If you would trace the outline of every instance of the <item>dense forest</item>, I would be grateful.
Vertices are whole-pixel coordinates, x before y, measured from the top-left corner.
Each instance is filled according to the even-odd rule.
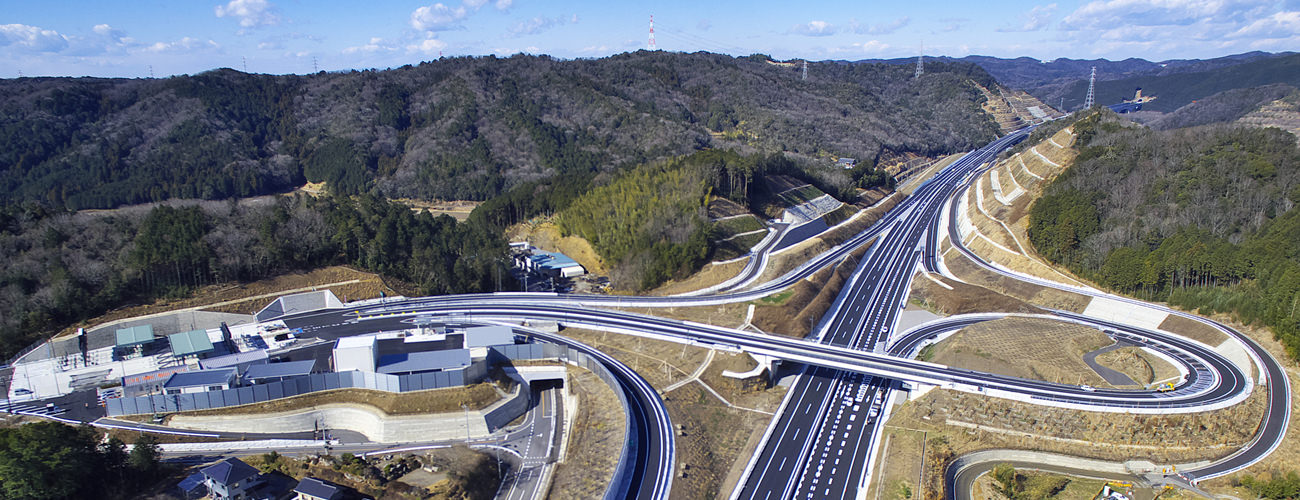
[[[524,184],[558,176],[608,172],[713,147],[785,152],[807,161],[829,162],[830,156],[851,156],[871,163],[878,155],[910,152],[930,155],[965,150],[993,138],[997,129],[980,108],[981,95],[967,82],[994,83],[988,74],[971,63],[935,63],[915,82],[910,69],[888,64],[812,63],[806,82],[792,68],[768,64],[768,58],[641,51],[592,60],[559,60],[544,56],[446,58],[391,70],[271,76],[246,74],[226,69],[164,79],[28,78],[0,81],[0,188],[7,202],[37,202],[49,209],[103,208],[180,198],[221,199],[287,191],[307,181],[324,181],[339,195],[371,192],[384,197],[487,200]]]
[[[154,436],[142,433],[128,452],[122,440],[115,437],[99,438],[97,431],[88,426],[74,427],[57,422],[41,421],[8,428],[0,428],[0,497],[15,500],[29,500],[87,498],[116,499],[137,498],[140,491],[153,488],[155,483],[170,473],[169,466],[160,463],[161,451]]]
[[[1274,128],[1258,129],[1220,124],[1158,132],[1127,122],[1109,112],[1101,112],[1075,123],[1079,153],[1073,165],[1054,180],[1030,209],[1029,238],[1042,255],[1108,287],[1144,298],[1210,312],[1233,312],[1246,322],[1261,322],[1271,327],[1293,357],[1300,359],[1300,209],[1300,150],[1293,135]]]
[[[1258,109],[1264,104],[1281,99],[1287,99],[1293,102],[1300,100],[1300,90],[1293,86],[1282,84],[1274,84],[1265,86],[1227,90],[1184,106],[1171,113],[1163,114],[1145,124],[1154,129],[1165,130],[1234,121]]]
[[[507,247],[500,228],[481,215],[461,224],[449,217],[413,212],[409,207],[368,195],[313,198],[300,195],[239,202],[175,202],[150,208],[142,206],[110,212],[85,212],[73,214],[42,214],[38,206],[0,212],[0,253],[9,257],[0,263],[0,352],[11,354],[51,331],[128,303],[179,294],[207,284],[260,279],[291,271],[337,264],[353,265],[410,283],[423,295],[513,289],[515,285],[506,268]]]
[[[808,172],[781,155],[744,155],[728,150],[708,150],[683,157],[638,167],[626,172],[607,184],[596,187],[575,200],[559,216],[559,226],[565,233],[579,235],[588,241],[604,260],[617,264],[611,279],[617,288],[635,290],[649,289],[671,278],[681,278],[695,271],[708,260],[712,251],[710,232],[713,228],[705,212],[711,197],[723,197],[747,206],[757,214],[774,197],[763,178],[769,174],[789,175],[819,184],[831,177]],[[870,184],[885,176],[881,171],[864,168],[847,173],[840,169],[822,169],[841,174],[842,180],[823,185],[833,193],[848,198],[856,195],[855,182],[862,181]],[[830,190],[832,185],[843,189]]]

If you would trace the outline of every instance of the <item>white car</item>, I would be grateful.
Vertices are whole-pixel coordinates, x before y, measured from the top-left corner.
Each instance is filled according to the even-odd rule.
[[[1090,392],[1095,392],[1096,390],[1097,389],[1089,385],[1081,385],[1080,388],[1085,391]]]

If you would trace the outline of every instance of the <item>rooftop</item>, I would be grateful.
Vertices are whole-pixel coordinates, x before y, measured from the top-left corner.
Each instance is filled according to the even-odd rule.
[[[155,339],[152,326],[147,324],[133,327],[116,330],[116,341],[115,345],[118,347],[126,347],[149,342]]]
[[[513,329],[507,326],[498,326],[493,326],[471,327],[466,330],[465,343],[465,348],[515,344]]]
[[[554,253],[541,251],[537,251],[534,255],[530,256],[531,260],[540,267],[550,269],[558,269],[568,267],[579,266],[579,264],[571,258],[561,253]]]
[[[242,364],[257,362],[265,362],[268,358],[267,350],[262,349],[244,352],[200,360],[200,366],[204,369],[212,369],[230,367],[236,366]]]
[[[219,483],[228,485],[259,474],[258,470],[236,458],[228,458],[216,464],[203,468],[200,472],[206,477]]]
[[[343,492],[342,489],[337,486],[313,477],[304,477],[293,491],[301,494],[319,498],[331,499]]]
[[[374,335],[342,337],[336,341],[335,349],[358,348],[365,347],[374,348],[377,341]]]
[[[182,372],[171,375],[162,387],[166,388],[174,388],[218,385],[231,383],[235,377],[236,371],[232,368],[222,368],[224,369],[205,370]]]
[[[308,360],[254,365],[249,367],[245,372],[245,379],[252,380],[270,378],[279,378],[308,375],[311,373],[315,366],[316,361],[313,358]]]
[[[173,334],[168,336],[168,338],[173,354],[177,356],[184,356],[209,352],[215,349],[205,330],[195,330],[187,332]]]
[[[466,349],[401,353],[384,356],[380,358],[376,371],[385,374],[398,374],[462,368],[470,365],[471,361],[470,351]]]

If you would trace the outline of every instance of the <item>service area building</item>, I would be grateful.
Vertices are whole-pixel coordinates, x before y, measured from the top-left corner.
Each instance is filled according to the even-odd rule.
[[[181,372],[171,375],[162,386],[166,394],[184,394],[202,392],[213,390],[225,390],[235,386],[237,375],[236,369],[231,368],[204,370]]]

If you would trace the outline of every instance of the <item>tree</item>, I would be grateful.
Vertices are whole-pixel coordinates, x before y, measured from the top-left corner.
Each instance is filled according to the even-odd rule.
[[[0,496],[8,500],[38,499],[89,498],[97,496],[98,482],[89,480],[92,476],[88,472],[101,470],[102,461],[95,444],[94,432],[87,427],[74,427],[54,422],[35,422],[15,428],[0,429]]]
[[[130,468],[144,479],[151,479],[158,473],[161,450],[155,437],[151,434],[140,434],[130,452],[128,462]]]
[[[1016,494],[1021,488],[1021,483],[1016,469],[1011,464],[1003,463],[994,467],[992,471],[992,476],[996,482],[1000,485],[999,491],[1008,498],[1016,499]]]

